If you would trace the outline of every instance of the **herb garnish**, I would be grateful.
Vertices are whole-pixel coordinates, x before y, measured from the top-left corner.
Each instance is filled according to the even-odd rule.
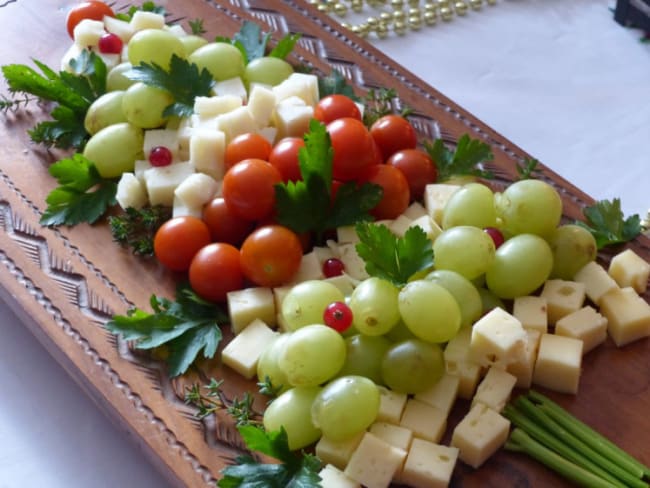
[[[534,158],[530,158],[526,157],[522,163],[516,165],[516,170],[518,174],[518,180],[530,179],[534,178],[534,174],[541,171],[539,167],[540,162]]]
[[[166,11],[164,7],[156,5],[153,1],[144,1],[140,7],[136,6],[131,6],[126,13],[116,13],[116,18],[129,22],[137,11],[151,12],[159,14],[166,15]]]
[[[587,222],[576,221],[575,223],[591,232],[595,239],[598,250],[606,246],[618,244],[630,241],[639,235],[642,231],[640,215],[635,214],[625,219],[623,212],[622,213],[620,199],[615,198],[611,201],[607,200],[598,201],[594,204],[583,209],[583,214]]]
[[[322,77],[318,77],[319,95],[321,99],[329,95],[336,94],[341,94],[346,96],[355,101],[359,101],[361,100],[354,92],[352,87],[347,82],[346,78],[341,73],[333,69],[329,76]]]
[[[373,88],[368,91],[364,97],[364,103],[365,107],[363,119],[365,125],[371,127],[377,120],[386,115],[395,114],[406,117],[414,111],[410,108],[404,105],[398,113],[394,107],[393,102],[397,97],[397,92],[393,89],[382,88],[376,89]]]
[[[233,39],[221,36],[219,36],[214,40],[221,42],[230,43],[239,49],[244,59],[244,64],[247,64],[254,60],[265,56],[268,43],[271,38],[271,33],[266,33],[262,32],[260,26],[254,22],[244,21],[239,31],[234,35]],[[279,40],[276,46],[269,52],[268,56],[283,59],[292,51],[295,45],[300,38],[300,34],[288,34]]]
[[[437,139],[432,145],[430,142],[423,143],[426,150],[435,163],[438,170],[438,181],[442,182],[449,179],[454,176],[465,175],[475,176],[489,179],[493,178],[492,172],[481,169],[478,166],[480,162],[493,160],[493,155],[490,146],[482,141],[475,139],[471,139],[466,133],[458,139],[455,151],[450,150],[446,147],[441,139]]]
[[[207,392],[203,395],[200,384],[196,384],[186,388],[185,401],[186,404],[191,404],[197,407],[199,411],[194,415],[198,418],[201,419],[219,410],[225,410],[229,415],[235,419],[237,426],[250,425],[259,425],[261,422],[261,414],[253,410],[254,396],[249,392],[245,392],[241,400],[236,397],[228,401],[221,390],[224,380],[218,380],[211,378],[210,383],[203,387]]]
[[[112,235],[114,240],[124,246],[131,247],[134,254],[147,257],[153,255],[153,240],[156,232],[160,227],[164,223],[172,217],[172,213],[171,208],[158,205],[152,207],[150,206],[137,209],[130,207],[126,209],[124,214],[117,216],[111,216],[108,220]]]
[[[203,24],[204,20],[200,18],[195,19],[187,21],[190,28],[192,34],[195,35],[199,36],[206,33],[206,31]]]

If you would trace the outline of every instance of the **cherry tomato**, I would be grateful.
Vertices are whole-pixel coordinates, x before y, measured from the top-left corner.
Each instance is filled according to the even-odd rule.
[[[237,163],[246,159],[261,159],[267,161],[272,148],[270,142],[264,137],[257,133],[245,133],[237,136],[228,143],[225,150],[225,157],[224,161],[226,170],[230,168]]]
[[[257,285],[270,287],[278,286],[291,280],[298,270],[302,259],[302,247],[299,237],[293,232],[285,227],[277,225],[269,225],[257,229],[246,238],[241,248],[241,264],[244,276]]]
[[[200,219],[190,216],[172,218],[163,224],[158,230],[154,238],[154,253],[156,257],[164,266],[175,271],[184,271],[188,269],[193,258],[200,249],[211,242],[210,232],[206,224]]]
[[[314,118],[326,124],[328,124],[337,119],[348,117],[360,120],[362,119],[360,110],[359,109],[352,99],[344,95],[338,94],[333,94],[322,98],[316,105],[314,111]]]
[[[253,228],[253,223],[235,216],[228,208],[223,198],[219,197],[209,202],[203,209],[202,219],[207,224],[213,241],[228,243],[234,245],[240,245]]]
[[[402,149],[412,149],[416,147],[417,143],[417,135],[414,128],[405,118],[398,115],[386,115],[377,120],[370,128],[370,133],[377,144],[385,161],[395,152]]]
[[[108,5],[103,2],[94,0],[90,0],[78,4],[69,11],[66,20],[67,30],[70,38],[74,39],[74,28],[84,19],[96,20],[101,21],[104,16],[116,17],[113,11]]]
[[[282,181],[281,173],[268,162],[258,159],[247,159],[236,164],[226,172],[223,181],[223,197],[229,210],[236,216],[242,219],[252,221],[263,219],[271,214],[275,204],[275,190],[274,185]]]
[[[280,140],[272,149],[268,159],[269,163],[276,167],[281,174],[283,182],[294,181],[298,181],[302,179],[299,164],[298,154],[300,149],[305,146],[304,140],[297,137],[287,137]]]
[[[374,165],[376,161],[372,138],[369,132],[361,121],[351,118],[340,118],[327,125],[327,130],[330,136],[334,153],[333,158],[333,177],[343,181],[348,181],[356,178],[368,167]]]
[[[383,165],[375,165],[365,170],[360,179],[363,181],[376,184],[382,187],[383,191],[383,195],[381,200],[377,206],[369,212],[378,220],[387,219],[395,219],[405,211],[410,202],[410,195],[408,182],[405,176],[394,166],[382,164]]]
[[[192,289],[204,299],[219,302],[225,301],[228,292],[243,289],[244,279],[241,267],[239,250],[230,244],[222,243],[212,243],[200,249],[193,259],[189,268],[189,279]]]
[[[426,185],[435,182],[437,178],[437,169],[433,161],[428,154],[423,151],[416,149],[406,149],[395,152],[388,160],[387,164],[394,166],[402,172],[408,181],[411,197],[414,201],[422,199],[424,191]]]

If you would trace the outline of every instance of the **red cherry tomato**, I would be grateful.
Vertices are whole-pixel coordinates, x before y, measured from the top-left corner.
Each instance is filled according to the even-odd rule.
[[[247,159],[236,164],[226,172],[223,181],[223,197],[229,210],[236,216],[242,219],[252,221],[263,219],[272,213],[275,203],[275,184],[280,183],[282,179],[280,172],[268,162],[258,159]]]
[[[189,270],[189,279],[192,289],[204,299],[219,302],[225,301],[228,292],[243,289],[244,280],[241,267],[239,250],[233,246],[225,243],[212,243],[202,248],[195,256],[191,263]]]
[[[395,167],[401,171],[408,181],[411,197],[414,201],[422,199],[424,191],[426,185],[435,182],[437,178],[437,169],[433,161],[428,154],[423,151],[416,149],[406,149],[395,152],[388,160],[387,164]]]
[[[226,169],[229,169],[237,163],[246,159],[261,159],[267,161],[272,148],[270,142],[264,137],[257,133],[245,133],[237,136],[228,143],[225,150],[225,156],[224,161]]]
[[[376,161],[372,138],[369,132],[361,121],[351,118],[340,118],[327,125],[327,130],[330,136],[333,150],[333,178],[344,181],[354,180],[368,167],[374,165]]]
[[[387,219],[395,219],[405,211],[410,202],[410,195],[408,183],[405,176],[396,168],[391,165],[375,165],[367,169],[363,174],[361,180],[367,182],[376,184],[382,187],[383,191],[383,195],[381,200],[377,206],[369,212],[378,220]]]
[[[360,120],[362,119],[360,110],[359,109],[352,99],[344,95],[338,94],[333,94],[322,98],[316,105],[314,111],[314,118],[326,124],[327,124],[337,119],[348,117]]]
[[[105,3],[100,1],[90,0],[75,5],[68,13],[66,20],[66,26],[70,38],[74,39],[74,28],[84,19],[96,20],[101,21],[106,16],[115,17],[115,14],[111,8]]]
[[[235,216],[228,208],[223,198],[219,197],[209,202],[203,209],[202,219],[208,226],[213,242],[222,242],[238,246],[246,237],[251,231],[253,227],[253,223]]]
[[[297,137],[288,137],[280,140],[272,149],[268,159],[269,163],[276,167],[281,174],[283,182],[294,181],[298,181],[302,179],[299,164],[298,154],[300,149],[305,146],[304,140]]]
[[[175,271],[184,271],[188,269],[193,258],[200,249],[211,242],[210,232],[206,224],[198,218],[190,216],[174,218],[164,223],[158,230],[154,238],[154,253],[156,257],[164,266]]]
[[[374,122],[370,129],[370,133],[377,144],[385,161],[393,154],[397,151],[403,149],[412,149],[416,147],[417,143],[417,135],[414,128],[405,118],[398,115],[386,115]]]
[[[241,263],[243,272],[247,279],[260,286],[272,287],[281,285],[290,281],[299,269],[302,258],[302,247],[299,237],[293,232],[285,227],[277,225],[269,225],[257,229],[246,238],[241,248]]]

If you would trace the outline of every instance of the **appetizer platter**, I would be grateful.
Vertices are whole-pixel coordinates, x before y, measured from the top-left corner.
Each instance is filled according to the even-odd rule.
[[[39,133],[32,128],[55,113],[42,96],[30,97],[14,93],[9,99],[8,78],[13,78],[8,70],[0,87],[4,109],[1,138],[6,142],[0,150],[0,294],[50,352],[88,392],[95,402],[130,433],[157,466],[178,486],[218,486],[225,473],[236,478],[233,464],[242,464],[242,455],[250,454],[250,435],[243,442],[241,424],[257,425],[263,422],[268,431],[275,431],[280,421],[264,414],[269,398],[263,394],[273,387],[268,376],[259,378],[267,389],[260,391],[253,376],[260,374],[257,363],[245,364],[252,350],[260,350],[259,342],[275,340],[275,333],[259,324],[263,339],[249,339],[242,354],[238,335],[257,317],[247,310],[240,318],[234,311],[233,299],[229,299],[230,317],[225,313],[226,307],[216,309],[211,302],[226,302],[226,293],[239,289],[244,280],[238,275],[239,286],[228,286],[229,277],[222,267],[217,278],[202,279],[207,272],[193,271],[194,255],[177,257],[188,239],[187,228],[180,235],[168,230],[164,243],[159,231],[154,242],[156,258],[145,259],[127,247],[116,244],[116,223],[125,213],[118,207],[107,209],[96,199],[102,192],[116,192],[116,201],[124,208],[145,206],[130,189],[139,186],[132,160],[123,167],[114,162],[129,150],[128,137],[117,143],[108,140],[108,149],[96,140],[85,145],[88,134],[76,134],[66,126],[62,132],[56,132],[65,125],[65,115],[58,114],[60,124],[54,131]],[[234,50],[242,49],[250,54],[250,48],[277,53],[269,56],[287,60],[267,63],[274,66],[279,78],[271,81],[265,68],[256,73],[249,61],[246,73],[247,86],[242,85],[248,106],[241,109],[258,114],[267,111],[266,118],[275,117],[270,135],[263,128],[258,131],[276,145],[283,135],[293,135],[297,124],[294,114],[303,111],[304,100],[285,104],[286,119],[278,107],[267,109],[265,103],[253,101],[253,81],[263,86],[279,85],[300,71],[300,76],[327,81],[325,85],[311,84],[320,95],[314,96],[314,109],[307,110],[323,124],[310,120],[299,135],[306,134],[298,178],[308,180],[308,160],[329,157],[336,178],[353,183],[338,187],[339,196],[331,189],[332,175],[326,183],[326,199],[332,197],[334,209],[346,197],[357,202],[360,221],[375,219],[395,223],[413,200],[413,189],[399,213],[379,213],[377,202],[392,191],[392,187],[376,175],[365,179],[359,177],[368,167],[357,172],[337,166],[336,155],[340,147],[334,127],[336,120],[327,118],[327,108],[315,102],[324,98],[327,82],[332,94],[345,93],[359,119],[376,111],[376,121],[388,114],[407,114],[408,130],[413,131],[413,144],[403,148],[415,147],[415,137],[431,156],[437,156],[440,174],[444,173],[440,161],[447,158],[451,164],[462,150],[476,153],[471,167],[461,179],[438,181],[452,187],[454,192],[478,181],[484,182],[492,200],[492,192],[507,194],[507,189],[534,173],[532,184],[523,183],[524,193],[541,194],[539,200],[553,214],[554,198],[557,198],[558,220],[562,213],[562,223],[585,221],[584,208],[594,208],[595,201],[364,41],[341,29],[339,25],[304,1],[282,0],[269,5],[266,1],[223,1],[185,0],[182,4],[169,2],[165,7],[164,23],[181,27],[175,32],[178,39],[187,36],[190,31],[210,40],[217,38]],[[560,376],[575,376],[576,384],[562,378],[558,383],[552,366],[536,383],[550,388],[539,388],[562,407],[613,441],[641,463],[650,464],[647,436],[650,436],[650,421],[646,415],[650,411],[650,354],[646,326],[641,326],[637,331],[610,329],[610,336],[582,358],[577,368],[562,371]],[[92,81],[100,70],[86,51],[74,46],[65,31],[66,22],[71,37],[95,35],[91,27],[74,30],[84,16],[71,25],[69,11],[75,11],[75,3],[46,0],[37,3],[17,0],[1,6],[3,29],[16,35],[8,36],[0,55],[1,66],[27,65],[31,58],[49,80],[55,79],[59,69],[77,69]],[[249,180],[241,189],[227,174],[205,176],[209,171],[193,173],[199,159],[192,159],[192,174],[201,176],[196,178],[199,183],[184,193],[178,185],[175,192],[151,176],[146,193],[152,206],[156,197],[171,207],[165,195],[185,195],[181,210],[175,201],[173,215],[193,214],[188,202],[216,180],[224,179],[221,191],[227,201],[228,195],[254,193],[257,207],[252,209],[244,202],[238,210],[248,221],[256,221],[260,229],[277,230],[279,224],[312,230],[319,244],[335,240],[336,234],[328,234],[336,226],[309,227],[309,215],[299,209],[300,203],[311,202],[292,183],[280,183],[280,176],[275,187],[274,199],[282,200],[274,209],[276,220],[266,221],[271,211],[257,209],[264,203],[264,185],[253,189]],[[562,486],[568,482],[524,455],[499,449],[487,459],[480,453],[476,459],[462,451],[450,479],[450,486]],[[147,91],[131,92],[131,101],[126,104],[135,110],[127,116],[139,121],[148,116],[136,112],[142,99],[146,108],[158,102],[163,108],[173,102],[177,111],[172,114],[196,117],[189,133],[205,135],[201,111],[219,110],[209,102],[180,101],[186,79],[201,83],[199,72],[191,73],[192,66],[178,57],[171,58],[169,72],[186,68],[186,76],[165,78],[153,63],[136,73],[133,69],[127,77],[176,87],[173,98],[154,99]],[[633,265],[620,264],[618,273],[612,272],[621,287],[633,286],[645,302],[646,309],[650,293],[646,290],[648,272],[637,262],[650,261],[650,242],[636,230],[628,243],[617,243],[599,253],[596,261],[604,274],[614,255],[619,263],[630,261],[619,257],[625,249],[634,252]],[[186,325],[175,323],[177,329],[187,326],[196,332],[207,315],[220,326],[217,329],[206,327],[181,349],[160,347],[164,342],[160,337],[146,336],[138,328],[152,316],[148,314],[153,306],[157,318],[180,304],[204,316],[185,318]],[[285,236],[280,254],[291,254],[297,248],[299,269],[294,265],[288,276],[268,278],[269,266],[260,269],[254,259],[245,260],[248,238],[242,244],[242,266],[246,283],[255,287],[278,287],[295,283],[296,272],[309,276],[302,252],[311,251],[313,243],[299,242],[297,229],[290,239]],[[457,315],[452,332],[447,334],[444,326],[436,333],[422,327],[417,317],[422,309],[404,307],[398,310],[413,340],[434,343],[442,359],[442,346],[436,344],[452,343],[459,328],[463,311],[455,304],[451,316]],[[550,267],[539,282],[533,277],[534,267],[522,277],[487,276],[487,285],[505,301],[510,312],[513,298],[531,294],[542,286],[551,273]],[[447,211],[447,220],[438,230],[400,231],[405,244],[410,234],[410,245],[417,241],[417,232],[439,244],[433,244],[437,260],[445,262],[445,251],[442,240],[435,241],[441,233],[459,224],[451,224],[453,210],[443,208],[452,199],[449,192],[444,198],[435,193],[419,207],[428,212],[426,219],[433,219],[432,209],[440,199],[439,218]],[[336,363],[336,354],[330,352],[329,342],[344,344],[336,329],[354,307],[354,295],[346,301],[343,297],[323,320],[329,327],[322,326],[314,338],[325,351],[323,363]],[[341,240],[345,232],[356,232],[366,249],[355,251],[368,262],[373,261],[373,250],[378,254],[378,241],[392,241],[375,225],[343,221],[338,234],[339,245],[352,248],[357,238]],[[63,210],[54,190],[58,179],[61,186],[70,185],[68,169],[78,163],[85,170],[86,186],[80,192],[94,197],[73,209],[70,206]],[[148,1],[141,8],[119,1],[106,7],[112,17],[117,13],[123,24],[114,24],[111,33],[138,22],[138,11],[153,15],[142,17],[142,25],[149,29],[159,7]],[[455,428],[470,410],[472,395],[457,400],[437,441],[444,445],[462,445],[462,441],[453,439]],[[172,163],[169,139],[143,140],[148,155],[144,172]],[[358,284],[357,290],[370,281],[364,276],[363,263],[356,277],[352,261],[344,261],[342,249],[331,243],[332,259],[326,259],[328,267],[348,266],[347,272],[353,279],[347,285],[351,291]],[[426,263],[399,277],[400,295],[410,288],[413,298],[416,294],[414,284],[433,270],[429,250],[421,256]],[[115,34],[98,47],[106,63],[120,59],[123,41]],[[602,295],[593,290],[600,271],[582,272],[582,284],[592,302],[599,302]],[[149,46],[153,41],[130,44],[129,60],[141,54],[144,63],[156,58]],[[292,385],[315,387],[329,380],[342,368],[329,365],[331,370],[313,384],[301,383],[302,379],[289,380]],[[309,448],[318,437],[304,442],[295,439],[305,432],[294,433],[288,426],[289,448]],[[391,143],[383,145],[375,134],[372,148],[383,162],[402,147],[391,149],[392,152],[381,154]],[[107,125],[98,118],[86,117],[87,133],[101,133]],[[76,149],[83,149],[83,156],[70,158],[71,152],[57,147],[65,145],[58,143],[67,138],[68,146],[75,146],[76,137],[84,139]],[[278,327],[297,331],[316,326],[306,324],[292,325],[287,312]],[[502,233],[486,224],[492,255]],[[150,129],[171,125],[169,119],[142,122],[141,127]],[[311,415],[319,418],[323,431],[327,429],[327,414],[312,406]],[[487,330],[494,311],[483,305],[486,313],[477,329]],[[383,372],[383,382],[399,391],[404,378],[393,379]],[[275,415],[280,419],[292,414],[289,406],[275,408]],[[222,122],[219,127],[229,140],[235,138],[234,130]],[[526,292],[510,291],[513,282],[526,281]],[[271,312],[270,325],[285,311],[281,302],[278,309]],[[457,217],[467,226],[465,214],[482,214],[478,209],[474,212],[459,211]],[[484,366],[496,363],[491,349],[484,352],[487,363]],[[385,334],[400,321],[399,315],[386,331],[367,333],[368,336]],[[482,285],[483,271],[467,272]],[[528,252],[531,262],[540,259],[533,245]],[[555,270],[553,278],[568,280],[577,270],[567,276]],[[199,216],[206,220],[205,202],[199,202]],[[328,291],[317,287],[307,293],[315,297]],[[30,29],[30,43],[22,42],[21,32]],[[417,385],[405,388],[404,393],[415,393],[423,390]],[[530,230],[516,232],[503,225],[510,235],[536,233]],[[261,454],[250,460],[252,466],[267,459]],[[317,185],[304,190],[311,195],[320,190]],[[143,141],[133,136],[139,154]],[[193,292],[179,285],[188,279]],[[276,93],[270,88],[259,88],[258,93]],[[33,143],[39,137],[53,147]],[[200,56],[189,57],[196,64],[203,64]],[[618,306],[599,303],[604,311]],[[300,463],[318,462],[309,456]],[[329,427],[333,437],[340,426]],[[325,276],[339,275],[339,272],[325,271]],[[448,320],[448,315],[437,319],[440,324]],[[284,298],[293,291],[287,287],[282,296]],[[612,202],[600,206],[612,210]],[[250,236],[260,232],[244,229]],[[364,208],[366,198],[374,203]],[[446,177],[458,176],[453,170]],[[564,288],[557,293],[571,294]],[[399,369],[394,362],[388,369]],[[357,384],[358,388],[366,388],[366,383]],[[95,85],[79,87],[93,90]],[[102,127],[92,127],[93,120]],[[515,390],[515,397],[525,389]],[[363,332],[361,323],[354,325]],[[362,431],[375,419],[374,415]],[[91,169],[85,161],[92,160]],[[214,285],[216,280],[224,289]],[[218,82],[227,82],[230,76]]]

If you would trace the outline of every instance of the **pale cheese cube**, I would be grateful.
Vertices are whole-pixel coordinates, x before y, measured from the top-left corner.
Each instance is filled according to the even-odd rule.
[[[451,363],[467,361],[469,358],[469,351],[471,339],[472,329],[468,327],[464,328],[461,328],[456,335],[449,341],[445,347],[443,354],[446,363],[450,364]]]
[[[182,37],[186,37],[188,34],[182,26],[182,25],[178,24],[175,24],[171,25],[165,25],[163,29],[177,37],[181,38]]]
[[[152,149],[156,147],[165,147],[173,154],[174,159],[178,157],[179,145],[179,137],[178,130],[164,129],[154,129],[144,131],[143,151],[145,158],[148,159]]]
[[[589,299],[597,305],[600,305],[600,300],[605,294],[619,287],[612,277],[611,278],[603,267],[594,261],[591,261],[577,272],[574,277],[574,281],[585,284],[585,292]]]
[[[61,59],[60,68],[61,71],[70,72],[74,71],[70,65],[70,62],[74,59],[78,58],[81,53],[85,48],[81,47],[73,42],[65,52]]]
[[[250,112],[245,105],[231,111],[217,116],[217,122],[219,130],[223,131],[227,142],[229,142],[237,136],[243,134],[254,132],[257,130],[257,125]]]
[[[272,289],[275,307],[279,313],[282,309],[282,304],[286,295],[290,292],[294,285],[287,285],[285,286],[279,286]]]
[[[403,470],[400,476],[400,481],[414,488],[445,488],[449,485],[459,453],[459,448],[444,446],[416,438],[413,441],[405,462]]]
[[[337,468],[330,464],[328,464],[318,473],[320,478],[319,486],[322,488],[361,488],[360,484],[350,478]]]
[[[124,43],[128,43],[135,31],[130,23],[126,21],[112,17],[108,16],[104,16],[103,21],[105,30],[110,33],[117,35]]]
[[[277,129],[274,127],[265,127],[263,128],[258,130],[257,133],[259,134],[263,137],[273,146],[275,142],[278,138],[277,133]]]
[[[164,15],[153,12],[138,10],[133,15],[130,21],[130,23],[134,31],[139,31],[147,29],[163,29],[165,26],[165,20]]]
[[[101,53],[97,47],[92,47],[91,49],[97,56],[101,58],[105,65],[107,70],[109,71],[116,66],[121,63],[122,58],[120,54],[105,53]]]
[[[139,181],[143,184],[145,183],[144,175],[145,171],[153,167],[148,160],[136,160],[134,164],[134,174]]]
[[[427,211],[421,203],[417,202],[413,202],[404,212],[403,215],[407,217],[413,221],[414,220],[424,216],[428,215]]]
[[[442,229],[429,215],[425,215],[415,219],[410,223],[410,227],[414,227],[416,226],[421,228],[432,242],[436,240],[438,236],[442,233]]]
[[[257,318],[260,319],[270,326],[274,326],[276,322],[276,306],[273,292],[270,288],[262,287],[255,287],[232,291],[227,293],[227,301],[231,326],[234,334],[238,334]]]
[[[509,399],[517,380],[515,376],[501,369],[497,368],[491,367],[479,385],[472,401],[472,406],[477,403],[481,403],[489,407],[498,412],[502,411]]]
[[[333,440],[323,436],[319,440],[315,446],[315,455],[324,463],[330,464],[340,469],[344,469],[353,453],[357,448],[365,433],[361,432],[351,437],[343,440]]]
[[[511,374],[517,378],[516,387],[523,388],[531,388],[533,373],[542,333],[538,330],[532,329],[527,329],[526,332],[528,337],[524,355],[521,360],[514,363],[509,364],[506,369]]]
[[[445,373],[437,383],[427,390],[416,394],[415,399],[436,407],[447,415],[448,415],[456,400],[458,393],[460,382],[459,376]]]
[[[313,107],[306,105],[295,105],[292,103],[286,103],[290,100],[286,100],[277,104],[273,115],[274,125],[277,129],[277,133],[276,138],[280,139],[287,137],[301,137],[309,131],[309,123],[313,117],[314,111]]]
[[[241,97],[233,95],[220,95],[222,96],[200,97],[196,97],[194,101],[194,113],[203,119],[217,116],[231,111],[242,106],[243,104]]]
[[[413,436],[413,432],[408,428],[385,422],[375,422],[369,427],[369,432],[375,435],[393,446],[407,451],[410,447]]]
[[[361,241],[357,233],[354,225],[348,225],[346,226],[341,226],[336,229],[337,235],[337,241],[339,245],[349,243],[355,244]]]
[[[577,393],[581,370],[583,342],[574,338],[550,334],[542,334],[538,354],[533,374],[533,383],[546,388],[563,393]]]
[[[359,445],[352,455],[349,462],[344,471],[347,476],[362,484],[365,488],[388,488],[394,475],[400,470],[406,457],[406,451],[397,448],[380,439],[376,436],[370,433],[365,433]]]
[[[472,328],[470,347],[470,359],[482,366],[495,366],[504,368],[509,364],[519,361],[524,354],[527,337],[520,321],[507,312],[500,308],[495,308],[476,322]]]
[[[415,399],[409,399],[406,403],[402,417],[400,420],[400,425],[413,431],[414,436],[437,443],[442,437],[446,428],[447,418],[447,413],[438,408]]]
[[[217,81],[213,87],[213,92],[219,96],[234,96],[240,98],[244,104],[246,103],[248,94],[243,80],[239,77],[236,77],[225,80]]]
[[[174,193],[176,197],[184,201],[189,207],[200,208],[215,197],[218,187],[217,181],[207,174],[199,173],[195,173],[190,175],[175,189]]]
[[[248,379],[254,378],[257,370],[257,363],[261,355],[277,334],[265,324],[262,320],[256,319],[250,324],[227,344],[222,353],[222,360],[224,364],[230,367]]]
[[[194,129],[202,129],[210,131],[221,131],[219,120],[220,116],[224,114],[214,116],[210,116],[202,117],[197,114],[193,114],[189,117],[190,121],[190,126]],[[190,138],[193,133],[195,131],[190,131]]]
[[[133,173],[126,172],[122,174],[117,186],[116,197],[117,203],[125,210],[130,207],[137,209],[140,209],[148,203],[147,193],[140,181]]]
[[[410,227],[412,223],[412,220],[402,214],[395,219],[391,221],[388,225],[389,230],[394,234],[402,238],[406,232]]]
[[[356,250],[356,244],[348,243],[339,246],[340,260],[343,262],[346,274],[357,280],[362,280],[367,279],[369,275],[365,269],[366,265],[365,261],[359,256]]]
[[[483,404],[476,404],[454,429],[450,445],[459,449],[459,458],[465,463],[475,468],[479,467],[506,442],[509,434],[510,422],[497,412]]]
[[[460,187],[460,185],[438,184],[427,184],[424,193],[424,205],[429,216],[440,226],[442,222],[442,215],[445,207],[449,199]]]
[[[645,293],[650,275],[650,263],[647,262],[632,250],[628,249],[613,257],[608,268],[608,273],[617,283],[621,287],[633,287],[637,293],[641,294]]]
[[[300,82],[304,85],[309,93],[309,99],[311,100],[311,104],[314,105],[320,100],[319,89],[319,83],[318,78],[315,74],[301,73],[293,73],[286,79],[290,80]],[[305,96],[306,103],[309,103],[306,98]]]
[[[590,351],[605,341],[607,334],[607,319],[590,306],[587,306],[564,317],[557,322],[555,329],[555,334],[562,336],[572,337],[583,341],[583,355]]]
[[[332,249],[326,246],[315,246],[311,249],[315,254],[321,266],[329,259],[337,257],[336,256]]]
[[[303,75],[294,73],[279,84],[273,87],[273,91],[275,95],[278,104],[291,97],[299,97],[307,106],[314,107],[318,100],[318,94],[317,78],[315,84],[315,91],[312,75]]]
[[[395,424],[399,424],[403,412],[408,398],[406,394],[395,392],[379,385],[378,388],[380,395],[380,405],[376,420]]]
[[[144,171],[144,178],[151,205],[157,205],[172,206],[174,198],[174,191],[178,185],[190,175],[194,173],[194,166],[189,162],[181,162],[162,167],[153,167]]]
[[[582,308],[585,298],[585,284],[583,283],[555,279],[546,281],[542,290],[541,297],[545,298],[547,303],[548,322],[554,324],[561,318]]]
[[[299,269],[290,281],[295,284],[310,280],[316,280],[324,278],[321,265],[316,254],[313,251],[303,255]]]
[[[262,128],[270,125],[271,120],[276,104],[276,98],[275,93],[270,89],[256,84],[251,90],[249,96],[248,109],[259,128]]]
[[[341,275],[332,277],[324,279],[323,281],[330,283],[337,287],[343,294],[344,296],[349,297],[352,293],[354,289],[354,284],[349,276],[343,274]]]
[[[225,168],[224,161],[226,142],[226,137],[223,132],[204,129],[194,129],[190,139],[189,153],[190,155],[190,161],[199,172],[207,174],[216,180],[222,180],[225,173]]]
[[[189,204],[182,199],[175,195],[174,196],[172,211],[172,218],[180,217],[189,216],[195,217],[199,219],[202,217],[202,206],[193,206]]]
[[[537,296],[524,296],[514,298],[513,310],[513,314],[521,323],[524,329],[530,329],[539,331],[541,333],[546,333],[548,330],[548,316],[546,298]]]
[[[90,19],[82,19],[75,27],[73,33],[74,41],[79,47],[84,48],[96,47],[101,37],[106,34],[106,30],[104,28],[104,22]]]
[[[447,373],[458,376],[459,380],[458,393],[458,398],[471,399],[481,377],[482,370],[481,366],[470,361],[462,361],[456,363],[451,367],[448,363],[446,366]]]
[[[636,340],[650,336],[650,305],[631,288],[620,289],[616,288],[602,297],[600,303],[600,312],[608,319],[608,332],[617,346],[620,347]]]

